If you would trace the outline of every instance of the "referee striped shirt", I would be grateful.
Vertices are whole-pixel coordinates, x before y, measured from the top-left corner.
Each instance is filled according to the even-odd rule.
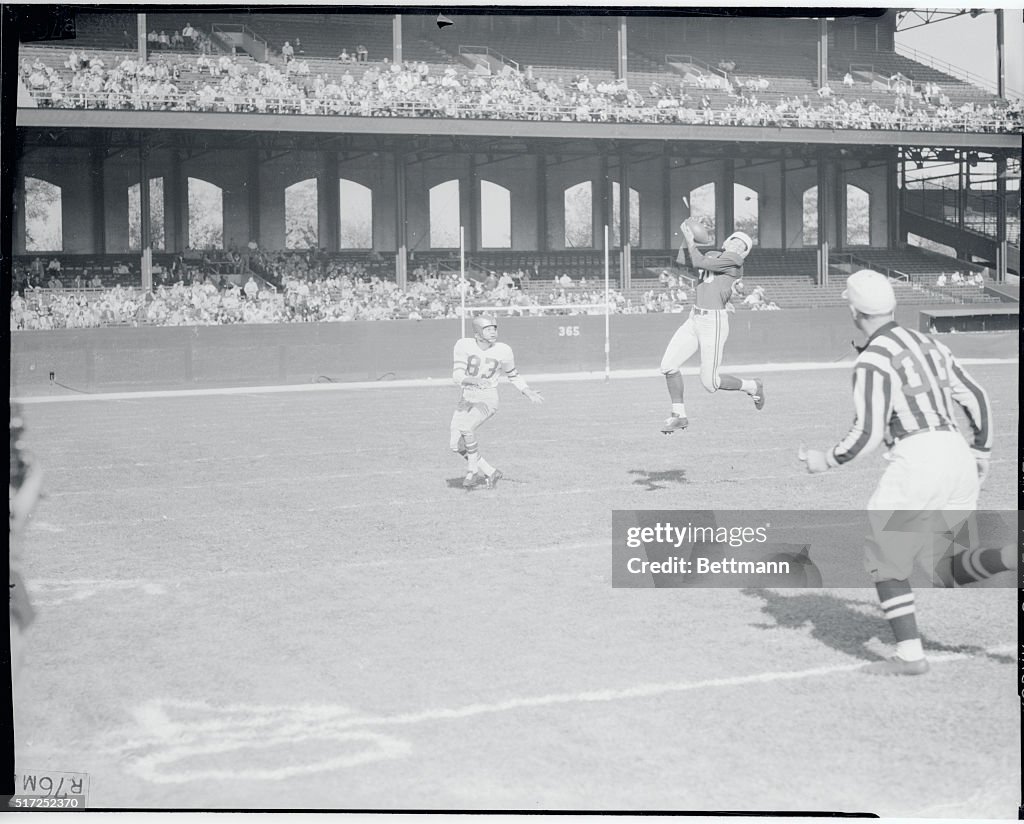
[[[871,336],[855,362],[853,377],[855,420],[848,434],[825,455],[831,467],[844,464],[872,451],[883,442],[890,444],[918,433],[932,431],[958,431],[953,405],[954,401],[965,410],[972,429],[974,451],[988,454],[993,443],[989,400],[984,390],[959,364],[946,346],[926,335],[890,322],[879,329]]]

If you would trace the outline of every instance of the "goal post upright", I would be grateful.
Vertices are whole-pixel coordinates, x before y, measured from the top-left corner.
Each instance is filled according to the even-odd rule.
[[[467,285],[465,267],[464,226],[460,225],[459,232],[460,262],[460,267],[461,319],[461,333],[460,337],[466,338],[466,289]]]
[[[610,381],[610,272],[609,249],[609,227],[605,223],[604,230],[604,263],[605,285],[605,336],[604,343],[605,365],[605,381]]]

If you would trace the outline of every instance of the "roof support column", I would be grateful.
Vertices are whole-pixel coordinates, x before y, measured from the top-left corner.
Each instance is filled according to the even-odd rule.
[[[1007,165],[1007,157],[1002,154],[995,155],[996,167],[997,226],[996,230],[997,252],[995,277],[998,282],[1005,283],[1007,276],[1007,189],[1006,185]]]
[[[620,287],[623,291],[631,286],[631,242],[630,207],[630,172],[628,151],[624,149],[620,153],[619,162],[619,242],[621,248]]]
[[[402,53],[402,14],[395,14],[393,17],[392,34],[393,48],[393,63],[400,66],[403,60]]]
[[[259,150],[254,148],[249,150],[247,158],[247,168],[248,166],[246,185],[248,196],[248,214],[249,240],[260,244],[260,202],[261,196]]]
[[[317,177],[318,209],[320,217],[318,223],[318,246],[331,252],[339,250],[340,206],[338,153],[334,150],[320,150],[320,169]]]
[[[537,221],[536,225],[537,237],[537,251],[545,252],[549,250],[550,244],[548,229],[548,194],[547,155],[538,152],[536,156],[536,185]]]
[[[141,133],[138,148],[138,165],[140,193],[140,247],[143,264],[141,268],[142,272],[142,288],[147,291],[152,289],[151,252],[151,214],[149,176],[149,149],[147,136]]]
[[[408,273],[408,228],[407,205],[407,158],[404,152],[397,151],[393,153],[395,218],[396,258],[396,280],[399,287],[404,289],[407,285]]]
[[[92,227],[93,233],[92,249],[95,254],[102,254],[106,252],[106,243],[105,176],[104,172],[105,166],[106,151],[104,147],[92,147],[90,154],[90,171],[92,211],[93,215]]]
[[[616,78],[622,80],[627,80],[628,63],[627,40],[627,17],[623,15],[619,17],[617,57]]]

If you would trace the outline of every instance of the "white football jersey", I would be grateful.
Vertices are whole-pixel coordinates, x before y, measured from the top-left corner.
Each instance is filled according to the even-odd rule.
[[[467,337],[457,341],[454,348],[454,374],[463,373],[469,377],[478,378],[479,388],[495,390],[502,374],[511,377],[517,376],[513,352],[507,344],[500,342],[495,343],[487,349],[483,349],[475,337]],[[470,389],[475,387],[465,387]]]

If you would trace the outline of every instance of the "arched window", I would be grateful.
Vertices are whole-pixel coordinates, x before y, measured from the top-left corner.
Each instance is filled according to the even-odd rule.
[[[373,249],[373,194],[371,189],[354,181],[344,178],[339,180],[340,223],[339,242],[341,248],[350,249]]]
[[[870,193],[852,184],[846,184],[846,244],[870,246]]]
[[[460,202],[460,186],[458,180],[454,179],[436,185],[429,190],[430,244],[432,248],[458,248],[460,244],[459,230],[461,225]]]
[[[150,239],[152,249],[161,251],[165,249],[164,194],[163,177],[149,179],[150,215]],[[141,237],[142,233],[141,218],[141,185],[137,183],[128,188],[128,212],[129,250],[136,251],[142,248]]]
[[[27,252],[44,251],[63,251],[62,224],[62,191],[60,187],[43,180],[30,177],[25,177],[25,248]]]
[[[496,248],[507,249],[511,248],[511,193],[509,189],[487,180],[481,180],[480,217],[481,244],[485,248]]]
[[[584,181],[564,190],[564,217],[565,235],[564,239],[566,248],[593,248],[593,235],[592,186],[591,181]]]
[[[316,177],[294,183],[285,189],[285,248],[290,249],[314,249],[319,247],[318,226],[318,187]]]
[[[630,202],[629,206],[630,236],[630,246],[640,246],[640,193],[631,187],[629,193]],[[613,181],[613,187],[612,220],[610,246],[621,246],[620,236],[621,226],[620,185],[617,181]]]
[[[690,191],[689,196],[689,216],[701,219],[710,229],[714,235],[716,231],[716,188],[714,182],[709,182]]]
[[[738,183],[734,183],[734,218],[733,227],[734,231],[743,231],[751,237],[755,245],[759,245],[759,195],[757,191]]]
[[[816,246],[818,242],[818,186],[812,186],[803,193],[802,203],[803,207],[803,246]]]
[[[223,249],[223,189],[204,180],[188,177],[188,246],[193,249]]]

